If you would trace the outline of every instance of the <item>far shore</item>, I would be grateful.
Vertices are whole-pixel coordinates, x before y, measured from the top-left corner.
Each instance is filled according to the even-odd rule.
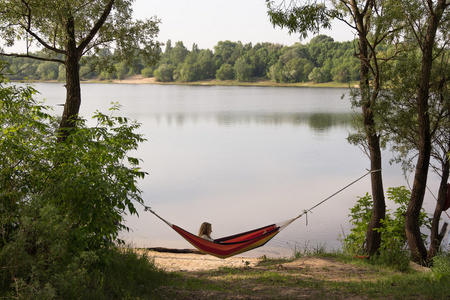
[[[223,81],[217,80],[209,80],[190,82],[159,82],[153,77],[148,78],[141,75],[135,75],[121,80],[117,79],[111,80],[82,80],[81,83],[104,83],[127,84],[148,84],[171,85],[189,85],[212,86],[253,86],[276,87],[310,87],[333,88],[342,88],[357,87],[359,82],[341,83],[334,82],[320,83],[307,82],[297,83],[277,83],[267,80],[259,80],[251,82],[241,82],[230,80]],[[32,82],[59,82],[55,80],[48,81],[30,80]]]

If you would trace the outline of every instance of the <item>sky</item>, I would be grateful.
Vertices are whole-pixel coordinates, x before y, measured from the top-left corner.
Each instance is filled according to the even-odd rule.
[[[240,41],[245,44],[250,42],[254,45],[259,42],[265,42],[278,43],[289,46],[297,42],[306,43],[314,36],[310,35],[307,39],[299,40],[299,34],[289,35],[287,30],[273,27],[268,17],[266,4],[264,0],[136,0],[133,6],[135,19],[145,19],[154,16],[161,20],[160,31],[157,40],[164,43],[170,38],[173,46],[178,41],[182,41],[186,48],[191,49],[193,43],[197,44],[200,49],[213,49],[218,42],[228,40],[235,42]],[[320,33],[333,37],[335,41],[346,41],[354,39],[354,33],[345,25],[336,21],[331,31],[325,30]]]
[[[274,28],[269,19],[265,0],[137,0],[133,3],[134,19],[146,19],[155,16],[162,21],[159,26],[160,32],[156,40],[165,44],[169,38],[174,46],[177,41],[182,41],[185,47],[191,50],[193,42],[197,44],[200,49],[209,49],[214,50],[214,46],[220,41],[230,40],[234,42],[241,41],[244,45],[250,42],[254,45],[259,42],[266,42],[277,43],[289,46],[297,42],[305,44],[314,36],[310,35],[306,39],[300,40],[298,34],[289,35],[287,29]],[[332,30],[324,30],[319,33],[333,37],[335,41],[347,41],[356,38],[349,27],[337,20],[333,25]],[[12,52],[24,52],[24,43],[18,43],[15,47],[8,49]]]

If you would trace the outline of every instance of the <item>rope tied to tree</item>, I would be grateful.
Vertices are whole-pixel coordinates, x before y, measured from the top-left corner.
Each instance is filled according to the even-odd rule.
[[[382,170],[380,169],[376,170],[370,170],[365,174],[348,184],[339,190],[315,205],[308,209],[303,209],[301,214],[296,217],[288,222],[287,222],[286,226],[304,215],[305,215],[306,221],[306,225],[308,225],[308,213],[312,213],[312,210],[322,204],[349,187],[362,179],[368,175],[375,172],[379,172]],[[146,211],[150,212],[170,226],[172,226],[172,224],[161,217],[154,211],[150,208],[152,207],[147,206],[142,203],[139,203],[144,207],[144,211]]]
[[[328,197],[321,201],[315,205],[308,209],[304,209],[300,215],[293,219],[295,220],[303,216],[304,214],[306,217],[306,225],[308,225],[308,213],[312,213],[312,210],[330,199],[341,192],[349,187],[362,179],[368,175],[375,172],[379,172],[382,170],[380,169],[376,170],[369,170],[368,172],[357,179],[348,184],[339,190]]]

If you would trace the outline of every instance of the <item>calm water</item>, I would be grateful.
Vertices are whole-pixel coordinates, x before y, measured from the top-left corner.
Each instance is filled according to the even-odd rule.
[[[367,172],[369,161],[359,148],[348,144],[346,140],[350,127],[351,108],[344,94],[348,93],[347,89],[185,86],[151,85],[82,84],[82,115],[89,118],[95,110],[107,111],[111,102],[118,102],[124,107],[116,114],[136,119],[142,124],[141,131],[148,140],[133,155],[144,160],[142,168],[150,174],[140,184],[146,204],[169,221],[195,233],[202,221],[213,223],[213,237],[217,238],[292,218],[326,198]],[[292,249],[313,248],[319,245],[331,249],[340,247],[338,236],[349,232],[348,213],[358,197],[370,191],[370,180],[368,176],[316,208],[307,218],[301,218],[289,226],[264,247],[248,252],[247,256],[283,256],[292,254]],[[140,217],[127,217],[127,225],[134,231],[123,234],[123,238],[139,247],[164,247],[191,248],[191,246],[160,220],[139,207]],[[63,108],[57,105],[65,102],[65,90],[62,84],[38,83],[36,87],[48,105],[52,105],[56,114],[61,114]],[[389,153],[384,156],[384,187],[406,185],[399,167],[388,165]],[[434,200],[429,193],[425,201],[429,212],[433,212]],[[438,188],[435,178],[429,185],[434,192]]]

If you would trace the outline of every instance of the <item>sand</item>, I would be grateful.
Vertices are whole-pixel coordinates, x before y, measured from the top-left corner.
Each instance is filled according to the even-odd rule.
[[[218,269],[222,267],[231,267],[235,268],[244,267],[255,267],[261,259],[255,258],[246,258],[237,256],[224,259],[217,258],[211,255],[187,253],[171,253],[142,250],[138,250],[141,254],[145,252],[148,257],[153,260],[158,267],[166,271],[201,271]]]

